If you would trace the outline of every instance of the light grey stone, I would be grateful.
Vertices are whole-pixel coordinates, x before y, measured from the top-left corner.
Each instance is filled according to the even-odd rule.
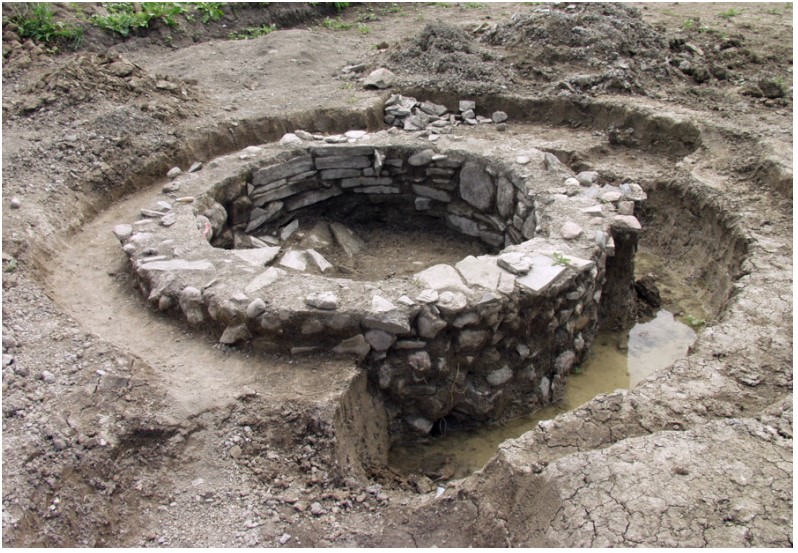
[[[492,386],[496,387],[506,383],[513,377],[513,371],[506,365],[501,368],[493,371],[488,374],[486,378],[487,382]]]
[[[396,74],[385,68],[379,68],[369,74],[364,81],[364,88],[369,89],[386,89],[391,87],[396,80]]]
[[[520,252],[506,252],[498,256],[497,261],[498,266],[513,274],[520,275],[527,274],[532,267],[532,262],[531,258]]]
[[[304,130],[295,130],[294,133],[297,136],[301,139],[305,141],[312,141],[314,136],[310,133]]]
[[[647,195],[639,184],[635,183],[622,183],[619,188],[623,195],[624,199],[635,201],[643,201],[647,199]]]
[[[481,210],[486,211],[492,207],[494,198],[496,193],[496,186],[491,177],[482,165],[475,162],[469,161],[463,167],[460,174],[460,178],[459,189],[461,198],[474,207]]]
[[[599,199],[606,202],[610,202],[610,203],[619,201],[623,196],[621,192],[613,187],[609,189],[603,190],[599,195]]]
[[[501,111],[496,111],[491,115],[491,119],[494,123],[498,124],[504,122],[508,119],[508,115],[505,112]]]
[[[362,321],[362,325],[367,328],[372,329],[382,330],[389,333],[401,335],[409,334],[411,330],[407,316],[398,311],[391,311],[382,313],[370,313],[365,316]]]
[[[313,169],[313,161],[311,155],[300,155],[287,161],[259,169],[253,173],[252,184],[257,188],[263,186],[268,187],[271,183],[275,183],[283,179],[289,178],[299,174],[305,173]]]
[[[247,293],[251,293],[256,292],[272,284],[282,277],[287,275],[286,271],[274,267],[270,267],[257,276],[248,283],[244,290]]]
[[[164,227],[170,227],[176,223],[176,217],[175,213],[168,213],[160,218],[159,224]]]
[[[421,416],[412,416],[406,418],[408,425],[417,432],[421,434],[429,434],[433,426],[433,422]]]
[[[467,112],[467,111],[471,110],[471,111],[475,110],[476,106],[476,102],[469,100],[460,100],[459,103],[458,108],[461,113]]]
[[[446,218],[451,227],[466,235],[471,236],[478,237],[480,233],[479,223],[471,219],[452,213],[447,213]]]
[[[355,188],[351,191],[358,194],[398,194],[402,191],[399,187],[385,186],[371,186],[365,187]]]
[[[344,168],[345,169],[330,169],[324,170],[320,172],[320,177],[324,180],[331,180],[349,178],[363,176],[363,173],[361,169]]]
[[[119,224],[114,227],[113,231],[119,241],[124,244],[132,235],[133,231],[133,227],[128,224]]]
[[[371,347],[376,351],[386,351],[393,345],[397,337],[390,333],[377,329],[367,330],[365,334],[365,339]]]
[[[459,274],[452,266],[444,264],[439,264],[431,267],[414,275],[414,277],[420,286],[438,291],[447,290],[467,293],[471,292],[464,284],[462,279]]]
[[[355,140],[359,139],[363,137],[367,134],[367,131],[363,130],[349,130],[344,133],[344,137],[345,136],[350,139],[355,139]]]
[[[324,310],[336,310],[338,307],[338,297],[332,292],[319,292],[309,294],[305,299],[305,303],[309,306]]]
[[[634,215],[634,201],[620,201],[618,204],[617,212],[619,216],[620,215],[630,216]]]
[[[181,259],[173,259],[166,261],[157,261],[145,262],[140,266],[140,270],[147,271],[211,271],[215,269],[214,264],[207,260],[188,261]]]
[[[365,243],[350,229],[339,223],[335,222],[330,224],[330,229],[336,241],[343,249],[347,255],[351,257],[358,253],[365,248]]]
[[[288,240],[299,227],[299,219],[294,219],[288,224],[283,227],[280,232],[280,240],[284,242],[284,241]]]
[[[596,217],[603,217],[603,210],[601,205],[588,206],[590,207],[581,208],[580,211],[585,214]]]
[[[443,116],[447,112],[447,108],[443,105],[433,103],[428,101],[424,101],[418,106],[421,110],[430,115],[439,116],[437,117]]]
[[[411,306],[415,305],[415,303],[410,297],[406,295],[402,295],[397,299],[397,303],[399,303],[406,306]]]
[[[187,172],[189,173],[193,173],[199,171],[203,168],[203,166],[202,162],[196,161],[195,161],[189,168]]]
[[[280,252],[280,246],[270,246],[268,247],[249,249],[235,249],[231,251],[232,254],[254,266],[265,266],[274,260]]]
[[[490,335],[487,330],[477,330],[468,329],[460,331],[457,340],[457,346],[460,351],[472,352],[481,350],[488,342]]]
[[[438,317],[431,313],[424,311],[418,317],[417,321],[419,336],[429,340],[434,339],[440,331],[447,327],[447,323]]]
[[[439,295],[439,299],[436,303],[437,308],[445,315],[453,315],[465,309],[468,304],[467,297],[462,293],[458,292],[444,291]]]
[[[349,188],[367,186],[387,186],[393,184],[393,179],[388,177],[367,177],[359,176],[361,177],[345,178],[341,180],[341,188]]]
[[[566,221],[562,226],[560,230],[560,234],[562,238],[568,240],[572,240],[577,238],[583,233],[583,229],[577,224],[571,221]]]
[[[497,208],[501,217],[506,218],[512,214],[514,203],[515,190],[511,181],[502,175],[498,180],[497,185]]]
[[[309,191],[297,196],[290,198],[285,201],[285,207],[287,211],[292,211],[318,203],[339,195],[343,192],[337,188],[328,188],[330,189],[314,190]]]
[[[260,207],[267,203],[287,198],[304,192],[313,191],[319,188],[318,182],[314,180],[306,180],[282,185],[264,192],[265,188],[259,189],[254,192],[252,198],[253,206]],[[296,205],[293,206],[296,210]]]
[[[415,372],[423,373],[429,371],[432,367],[432,363],[428,352],[424,351],[418,351],[408,355],[407,361],[409,365]]]
[[[185,315],[189,324],[192,326],[200,325],[204,319],[204,315],[202,305],[202,294],[199,289],[192,287],[186,287],[181,292],[179,296],[179,304],[181,309]]]
[[[230,345],[249,340],[253,337],[246,324],[240,324],[238,325],[231,325],[226,328],[219,340],[220,343]]]
[[[564,184],[566,187],[570,187],[581,186],[581,185],[580,181],[573,177],[569,177],[565,179]]]
[[[334,353],[341,354],[355,354],[360,360],[364,359],[371,349],[370,345],[362,334],[358,334],[339,343],[333,350]]]
[[[554,362],[554,367],[556,372],[561,375],[566,374],[571,370],[574,365],[576,360],[576,356],[573,351],[567,350],[559,355]]]
[[[422,166],[427,165],[432,162],[435,151],[431,149],[426,149],[413,153],[408,159],[408,164],[412,166]]]
[[[468,256],[455,265],[455,267],[469,286],[479,286],[489,289],[496,289],[498,285],[500,274],[495,258],[488,256],[482,256],[478,258],[473,256]]]
[[[315,264],[319,270],[323,273],[334,267],[330,262],[314,249],[309,249],[305,251],[307,254]]]
[[[633,216],[625,215],[616,215],[613,220],[615,224],[619,225],[623,227],[635,230],[641,230],[642,227],[637,218]]]
[[[385,312],[395,310],[396,306],[391,302],[385,298],[375,294],[372,298],[371,311],[377,313]]]
[[[449,203],[452,199],[451,194],[445,191],[422,185],[413,185],[412,188],[417,195],[427,197],[439,201]]]
[[[582,171],[576,175],[576,178],[581,186],[590,186],[597,183],[599,176],[598,172],[594,171]]]
[[[437,291],[433,289],[424,289],[416,298],[418,302],[425,303],[432,303],[438,300],[439,295]]]
[[[284,205],[283,202],[277,201],[267,205],[265,208],[255,207],[250,214],[250,219],[244,233],[249,233],[255,230],[264,224],[276,218],[278,214],[282,211]]]
[[[266,309],[266,305],[265,301],[261,298],[255,298],[248,304],[245,312],[247,317],[250,319],[254,319],[260,316]]]
[[[303,146],[303,140],[293,133],[285,133],[279,141],[279,145],[288,148],[297,148]]]
[[[173,179],[180,175],[182,171],[179,167],[175,166],[170,169],[167,173],[167,178]]]
[[[373,161],[367,156],[334,155],[334,156],[316,157],[315,163],[317,170],[338,169],[363,169],[371,166]]]
[[[534,292],[543,292],[566,268],[560,265],[556,265],[550,257],[541,255],[531,255],[532,264],[532,268],[528,274],[522,277],[517,278],[516,282],[520,285]]]
[[[279,265],[299,271],[305,271],[307,267],[306,257],[306,253],[305,251],[289,249],[279,261]]]

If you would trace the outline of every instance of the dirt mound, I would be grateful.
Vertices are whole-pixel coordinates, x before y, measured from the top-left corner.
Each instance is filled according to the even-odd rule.
[[[432,74],[438,76],[434,85],[441,89],[455,89],[478,93],[495,92],[507,87],[513,80],[513,72],[501,57],[480,47],[469,34],[451,25],[440,22],[428,23],[417,36],[389,56],[392,69],[403,75],[423,74]]]
[[[46,73],[31,85],[29,92],[31,96],[17,107],[17,112],[22,115],[33,113],[45,105],[56,106],[60,108],[77,106],[90,102],[95,102],[98,96],[115,103],[123,104],[133,101],[143,104],[142,109],[152,111],[154,116],[162,120],[170,120],[185,117],[200,101],[199,93],[193,84],[166,76],[152,76],[137,65],[119,56],[113,57],[102,55],[84,55],[72,58],[58,68]]]
[[[639,77],[642,73],[659,78],[668,77],[670,73],[667,63],[668,43],[664,36],[643,21],[638,10],[619,4],[584,4],[546,5],[526,14],[516,14],[507,22],[495,26],[484,34],[483,40],[489,44],[505,46],[516,54],[519,71],[526,76],[543,77],[553,80],[554,75],[561,73],[558,65],[573,65],[588,71],[601,70],[599,75],[581,75],[566,80],[574,87],[584,89],[598,88],[643,92]]]

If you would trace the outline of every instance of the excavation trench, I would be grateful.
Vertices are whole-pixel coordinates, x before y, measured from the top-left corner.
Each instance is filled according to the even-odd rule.
[[[268,144],[221,156],[223,152],[264,139],[273,139],[296,123],[314,132],[343,130],[323,115],[316,126],[312,113],[288,121],[262,120],[240,124],[235,140],[195,139],[169,160],[212,159],[201,172],[181,175],[179,191],[165,187],[163,193],[138,205],[148,212],[139,221],[116,226],[138,287],[152,307],[232,345],[285,359],[288,354],[310,365],[333,354],[343,366],[354,361],[365,376],[338,398],[331,429],[339,438],[337,457],[341,472],[384,464],[389,443],[433,433],[446,420],[473,426],[530,413],[562,398],[568,374],[582,363],[602,325],[621,327],[635,319],[634,258],[640,233],[633,216],[639,216],[649,248],[672,259],[694,279],[723,283],[704,298],[714,314],[724,306],[745,250],[742,233],[734,230],[709,194],[693,182],[644,182],[649,200],[631,179],[618,178],[602,187],[565,183],[591,154],[578,151],[524,149],[525,164],[517,163],[518,151],[501,152],[496,135],[469,134],[463,143],[429,147],[403,135],[376,133],[354,144],[330,145],[311,140],[290,149]],[[532,114],[558,126],[632,129],[610,143],[617,148],[637,148],[655,156],[668,152],[666,163],[693,150],[700,142],[696,131],[684,122],[618,106],[498,98],[489,100],[512,114]],[[374,127],[375,109],[345,117],[346,126]],[[166,158],[152,162],[144,174],[168,169]],[[365,445],[359,437],[366,433],[386,443]],[[368,425],[390,429],[363,432]]]

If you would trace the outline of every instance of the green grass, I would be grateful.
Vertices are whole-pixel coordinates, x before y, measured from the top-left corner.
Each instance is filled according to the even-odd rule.
[[[228,36],[229,40],[245,40],[267,35],[273,31],[277,30],[277,26],[272,24],[265,24],[260,27],[253,27],[245,28],[237,32],[230,32]]]
[[[728,20],[730,20],[734,17],[742,14],[744,12],[740,9],[730,8],[726,10],[717,14],[718,17]]]
[[[707,325],[704,319],[694,317],[688,314],[684,318],[685,322],[692,328],[697,330]]]
[[[56,21],[52,8],[47,3],[7,3],[13,15],[3,18],[4,25],[9,22],[16,24],[19,28],[18,35],[23,39],[28,38],[47,47],[56,49],[60,46],[67,45],[73,48],[79,47],[83,39],[83,30],[77,27],[70,26],[60,21]]]
[[[322,26],[328,29],[333,30],[348,30],[352,29],[354,25],[351,23],[346,22],[340,19],[341,18],[333,19],[326,17],[321,23]]]
[[[554,261],[555,265],[558,265],[566,267],[568,266],[571,260],[565,256],[557,252],[552,253],[552,258]]]
[[[485,3],[473,2],[466,2],[462,5],[466,8],[471,9],[480,9],[485,7]]]
[[[226,3],[222,2],[192,2],[191,3],[201,15],[203,24],[207,24],[212,21],[217,21],[224,16],[224,12],[223,8]]]
[[[177,16],[187,13],[187,5],[175,2],[145,2],[141,3],[121,2],[119,3],[104,3],[103,5],[108,12],[106,16],[94,15],[91,20],[95,25],[120,35],[126,38],[138,30],[148,28],[151,22],[156,19],[160,19],[163,23],[170,27],[178,26]]]

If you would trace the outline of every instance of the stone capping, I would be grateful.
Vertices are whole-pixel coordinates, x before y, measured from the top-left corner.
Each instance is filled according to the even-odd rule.
[[[311,145],[281,151],[250,146],[246,151],[263,154],[221,178],[194,173],[193,198],[164,193],[142,208],[142,219],[113,229],[127,254],[139,288],[153,308],[184,318],[190,326],[211,330],[223,345],[250,343],[257,348],[294,354],[314,352],[355,357],[386,396],[396,429],[427,433],[438,419],[451,415],[479,420],[534,410],[560,397],[567,373],[583,359],[595,335],[608,258],[614,256],[616,229],[635,236],[641,227],[632,212],[646,197],[637,183],[599,186],[596,174],[581,179],[551,154],[529,148],[520,164],[517,155],[485,157],[467,142],[456,150],[423,145],[383,132],[347,144]],[[225,250],[211,246],[232,218],[240,231],[254,232],[273,221],[342,194],[362,194],[374,202],[386,194],[407,199],[421,217],[433,213],[450,227],[501,249],[494,255],[469,256],[454,265],[438,264],[418,272],[413,279],[399,278],[370,282],[324,277],[313,253],[284,251],[279,242],[249,249]]]

